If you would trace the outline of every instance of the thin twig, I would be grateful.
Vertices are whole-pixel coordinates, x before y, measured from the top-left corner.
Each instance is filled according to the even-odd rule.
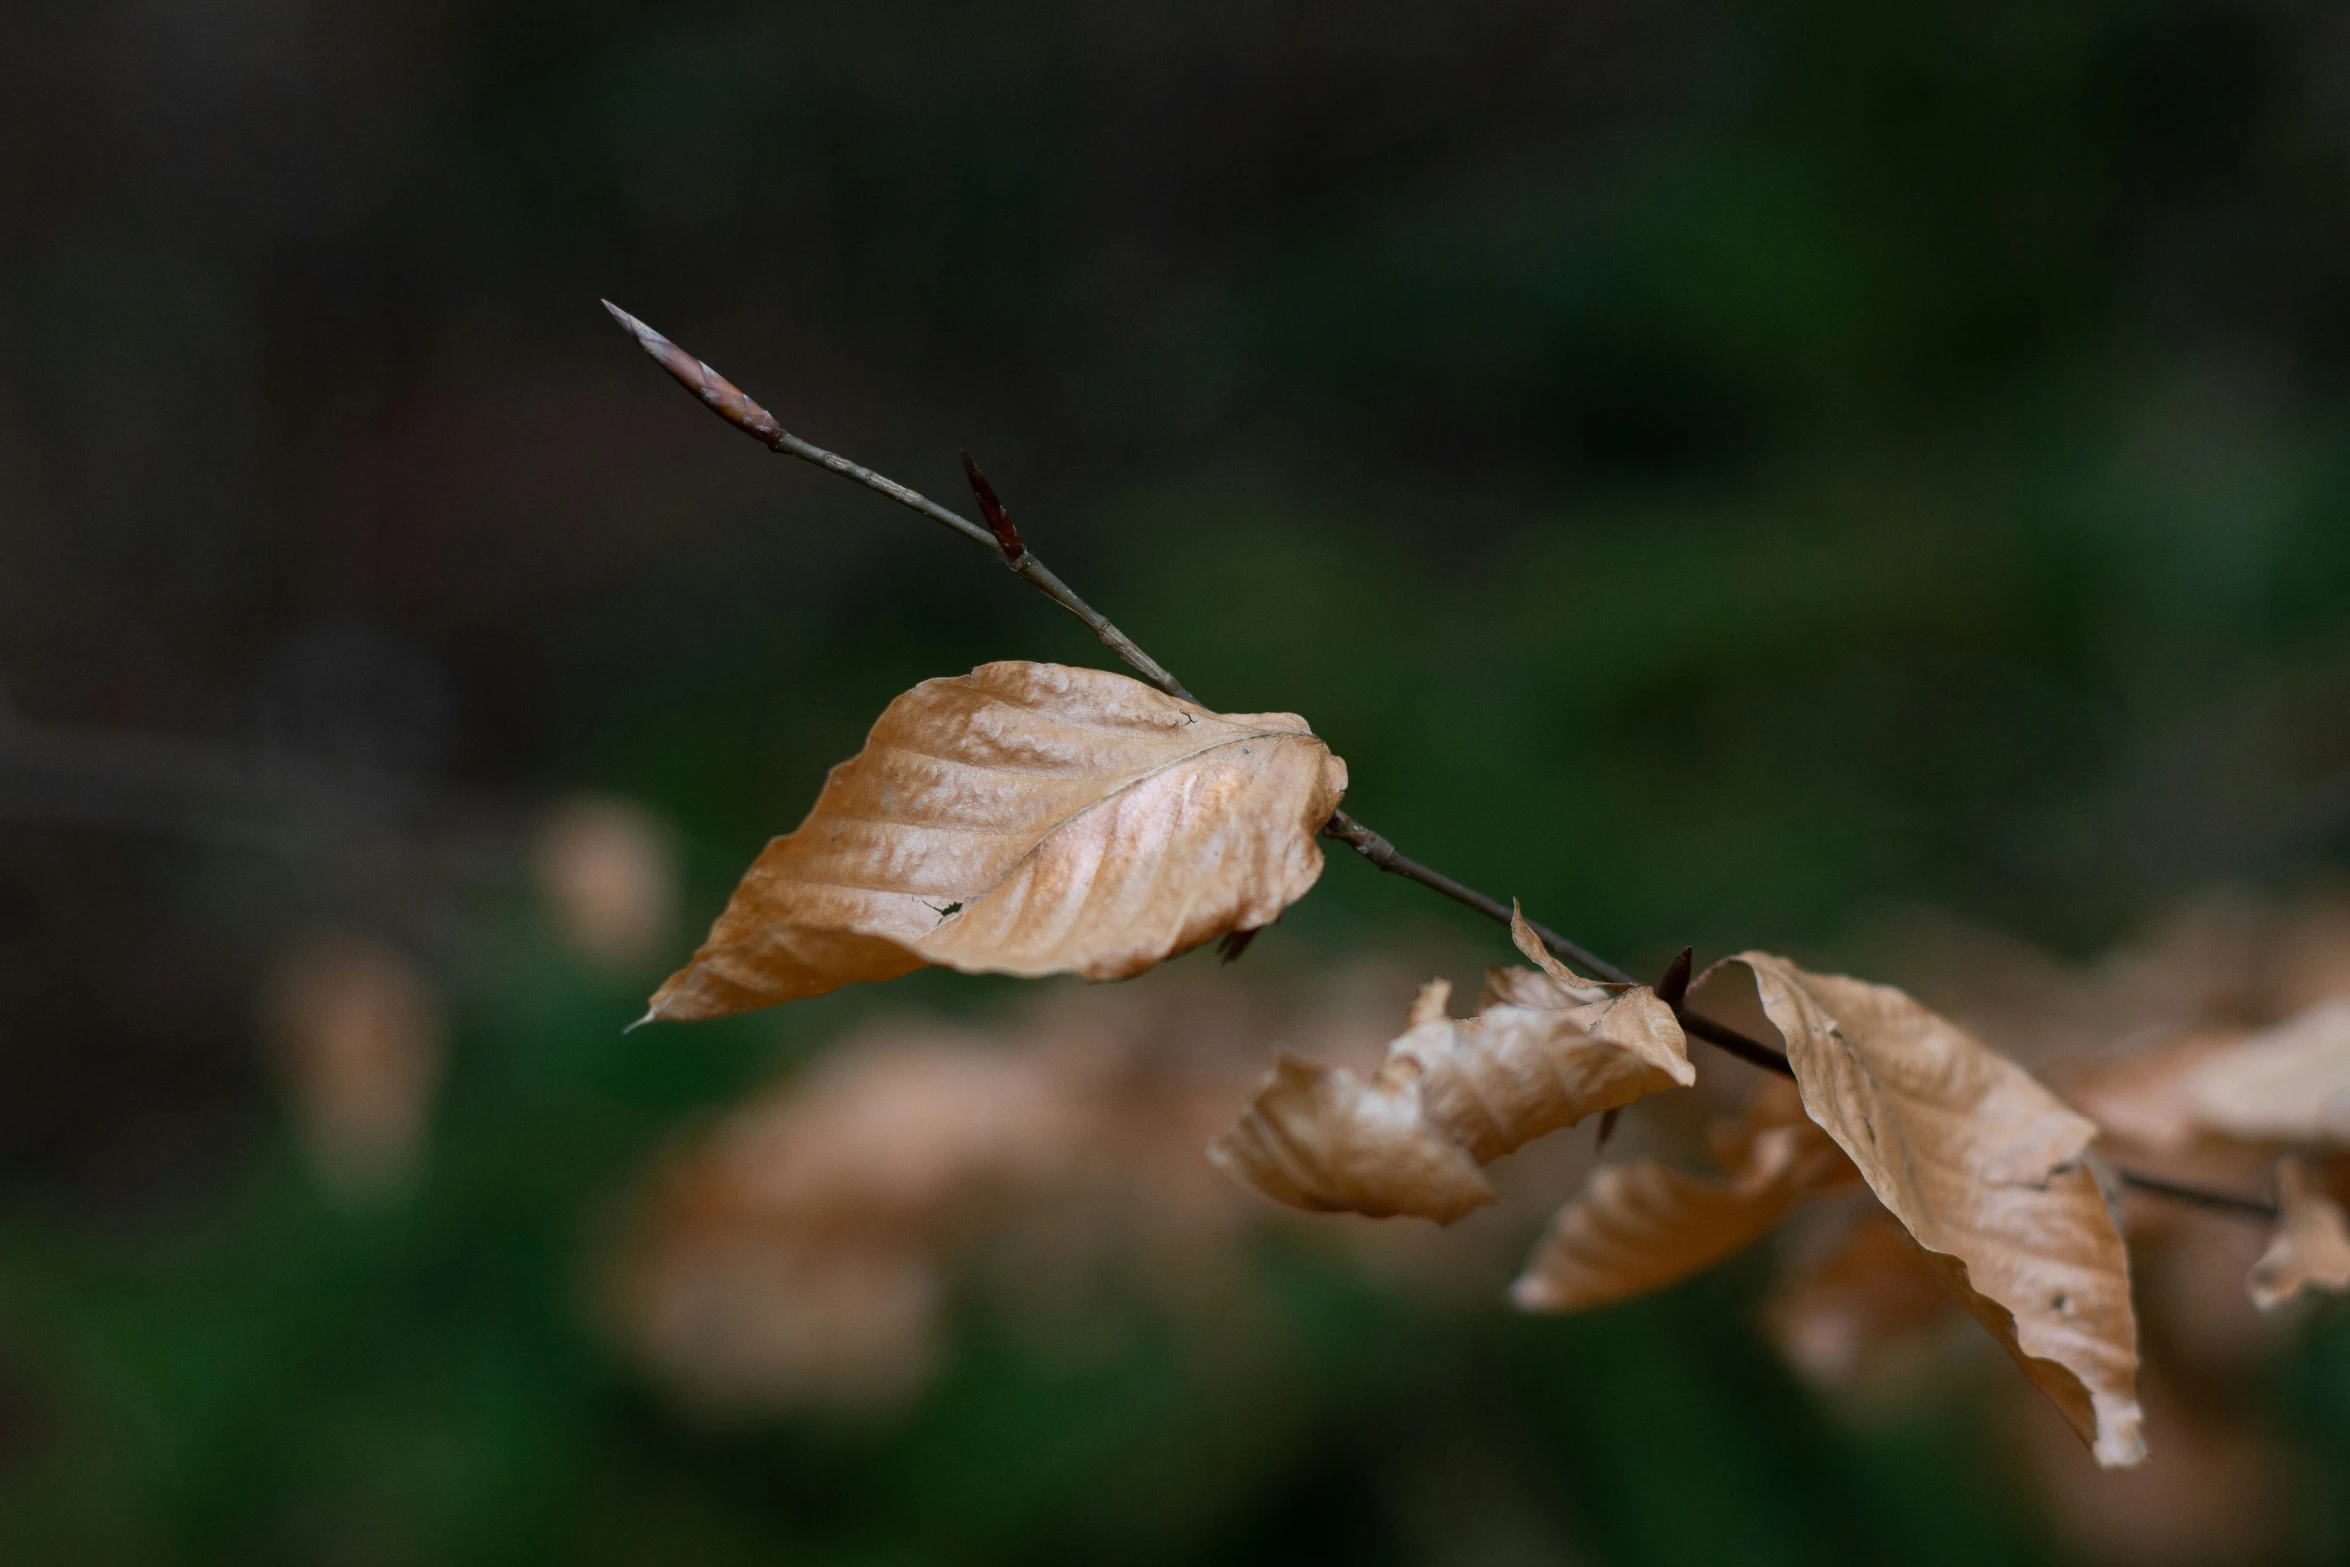
[[[2276,1202],[2262,1198],[2241,1196],[2182,1184],[2126,1169],[2119,1169],[2115,1172],[2123,1185],[2152,1194],[2234,1215],[2256,1216],[2273,1222],[2280,1217],[2280,1207]]]
[[[1175,677],[1050,572],[1023,543],[1016,564],[1010,552],[1019,537],[1005,516],[1000,530],[979,525],[880,474],[792,435],[767,411],[712,368],[607,300],[604,307],[650,356],[722,418],[771,449],[796,456],[847,477],[951,529],[1010,567],[1087,624],[1101,641],[1156,687],[1187,701],[1196,701]],[[1376,868],[1429,888],[1507,927],[1511,923],[1512,907],[1404,855],[1386,838],[1340,809],[1322,829],[1323,834],[1352,848]],[[1767,1070],[1792,1075],[1783,1053],[1723,1026],[1676,1008],[1687,1031]],[[1561,960],[1605,981],[1626,985],[1638,983],[1631,974],[1561,934],[1528,921],[1539,940]],[[1002,511],[990,488],[979,491],[983,510]],[[969,466],[975,490],[986,482]]]
[[[1197,702],[1175,677],[1044,566],[1022,539],[967,453],[963,454],[968,474],[990,526],[981,526],[885,476],[791,434],[771,414],[703,362],[607,300],[603,305],[651,357],[725,420],[773,450],[798,457],[861,484],[949,528],[987,552],[1087,625],[1099,640],[1152,685],[1182,700]],[[1511,907],[1402,854],[1391,842],[1341,809],[1323,827],[1321,834],[1353,848],[1375,867],[1428,888],[1508,927]],[[1764,1070],[1792,1079],[1795,1073],[1784,1052],[1684,1008],[1679,993],[1665,997],[1684,1031]],[[2125,1185],[2219,1210],[2275,1218],[2276,1204],[2183,1186],[2125,1170],[2116,1170]],[[1537,938],[1561,960],[1603,980],[1626,985],[1639,983],[1626,971],[1555,931],[1528,921]],[[1686,985],[1686,950],[1666,977]]]
[[[1405,856],[1386,839],[1342,810],[1335,812],[1323,830],[1324,835],[1350,846],[1373,866],[1425,886],[1507,927],[1513,918],[1510,906]],[[1546,947],[1566,962],[1595,977],[1617,984],[1638,983],[1630,974],[1565,937],[1529,920],[1529,925]]]
[[[866,467],[809,443],[784,429],[774,417],[718,373],[606,299],[603,305],[653,359],[724,419],[773,450],[792,455],[861,484],[945,526],[991,555],[1077,618],[1126,663],[1157,688],[1186,701],[1195,700],[1175,677],[1051,572],[1029,551],[1010,554],[995,532]]]

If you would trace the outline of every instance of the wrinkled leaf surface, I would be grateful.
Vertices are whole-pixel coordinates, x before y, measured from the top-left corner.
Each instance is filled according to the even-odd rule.
[[[1324,860],[1314,838],[1343,796],[1346,768],[1295,714],[1219,715],[1117,674],[1038,663],[1006,662],[919,685],[889,704],[859,755],[833,769],[807,821],[763,851],[695,957],[655,993],[648,1019],[707,1019],[826,993],[848,983],[891,979],[931,963],[977,972],[1121,979],[1225,933],[1267,925],[1316,882]]]

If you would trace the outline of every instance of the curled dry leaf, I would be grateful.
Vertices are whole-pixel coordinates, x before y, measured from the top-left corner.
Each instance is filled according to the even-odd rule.
[[[1878,1199],[1924,1248],[1960,1302],[1999,1338],[2107,1467],[2131,1465],[2145,1457],[2135,1385],[2138,1354],[2124,1244],[2086,1156],[2096,1129],[2017,1067],[1899,991],[1838,976],[1813,975],[1769,954],[1748,953],[1714,966],[1692,991],[1690,1005],[1728,1021],[1750,1018],[1757,1007],[1784,1042],[1807,1112],[1848,1154]]]
[[[2263,1312],[2278,1309],[2308,1288],[2337,1294],[2350,1289],[2350,1225],[2340,1204],[2315,1187],[2298,1161],[2284,1161],[2277,1172],[2281,1215],[2269,1245],[2248,1274],[2247,1287],[2253,1301]]]
[[[2180,1095],[2201,1129],[2250,1142],[2350,1145],[2350,1002],[2329,999],[2275,1026],[2249,1035],[2235,1046],[2198,1066],[2181,1085]]]
[[[1290,1207],[1381,1216],[1407,1214],[1449,1223],[1495,1197],[1478,1167],[1551,1131],[1695,1079],[1681,1032],[1669,1008],[1648,988],[1592,986],[1561,967],[1556,977],[1526,974],[1509,991],[1522,1000],[1489,1001],[1473,1020],[1448,1016],[1450,985],[1440,980],[1423,989],[1406,1033],[1391,1043],[1385,1064],[1370,1078],[1284,1054],[1247,1112],[1209,1148],[1209,1158],[1246,1186]]]
[[[1228,932],[1265,926],[1313,886],[1324,860],[1314,838],[1345,792],[1346,767],[1294,714],[1219,715],[1117,674],[1029,662],[997,662],[957,678],[927,681],[890,703],[857,756],[834,769],[802,827],[766,847],[694,958],[655,993],[647,1019],[709,1019],[902,975],[933,962],[971,972],[1123,978]]]
[[[1532,1311],[1577,1311],[1623,1301],[1675,1284],[1744,1250],[1775,1226],[1799,1199],[1851,1178],[1851,1165],[1830,1139],[1806,1118],[1791,1085],[1763,1083],[1743,1118],[1715,1142],[1728,1178],[1712,1180],[1651,1159],[1603,1166],[1553,1220],[1510,1294],[1520,1308]]]

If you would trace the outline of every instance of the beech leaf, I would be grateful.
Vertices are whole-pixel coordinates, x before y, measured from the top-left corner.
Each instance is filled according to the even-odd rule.
[[[1778,1282],[1764,1314],[1767,1332],[1784,1357],[1806,1379],[1833,1386],[1851,1384],[1866,1374],[1880,1349],[1923,1330],[1952,1310],[1953,1300],[1938,1271],[1904,1229],[1881,1210],[1873,1208],[1849,1227],[1833,1250]]]
[[[2106,1468],[2133,1465],[2145,1455],[2135,1383],[2138,1354],[2124,1245],[2087,1158],[2095,1124],[2068,1109],[2023,1070],[1894,988],[1803,971],[1780,957],[1751,952],[1715,965],[1691,992],[1690,1005],[1727,1022],[1750,1015],[1755,1002],[1784,1042],[1808,1115],[1842,1146],[1880,1202],[1916,1239],[1961,1303],[2007,1346],[2029,1378],[2056,1404]]]
[[[822,994],[850,983],[892,979],[929,964],[1027,976],[1068,972],[1099,980],[1128,977],[1208,940],[1270,923],[1315,884],[1324,862],[1314,838],[1343,797],[1347,769],[1295,714],[1219,715],[1118,674],[1031,662],[994,662],[961,677],[925,681],[889,704],[858,755],[832,770],[807,821],[760,854],[699,952],[654,995],[646,1020],[713,1018]]]
[[[2190,1114],[2205,1130],[2251,1142],[2343,1145],[2350,1142],[2350,1003],[2335,999],[2313,1007],[2284,1022],[2255,1033],[2194,1069],[2179,1092]]]
[[[2309,1288],[2337,1294],[2350,1289],[2350,1222],[2339,1203],[2310,1183],[2300,1162],[2287,1160],[2279,1168],[2280,1218],[2270,1244],[2248,1273],[2247,1288],[2255,1305],[2264,1312],[2275,1310]]]
[[[1602,1166],[1552,1221],[1510,1294],[1522,1310],[1561,1312],[1585,1310],[1626,1300],[1675,1284],[1744,1250],[1774,1227],[1799,1198],[1851,1177],[1851,1166],[1833,1142],[1806,1118],[1795,1096],[1765,1084],[1740,1125],[1718,1140],[1729,1178],[1716,1180],[1649,1159]]]
[[[1309,1211],[1358,1213],[1377,1218],[1407,1213],[1448,1224],[1496,1198],[1473,1158],[1432,1123],[1422,1102],[1418,1072],[1383,1070],[1367,1080],[1343,1067],[1330,1067],[1283,1052],[1278,1056],[1272,1077],[1240,1120],[1210,1145],[1208,1158],[1240,1182],[1279,1203]]]
[[[1695,1080],[1679,1025],[1652,989],[1594,986],[1568,973],[1565,981],[1530,974],[1520,993],[1549,1005],[1490,1000],[1472,1020],[1448,1016],[1449,985],[1440,980],[1423,989],[1407,1032],[1391,1043],[1385,1064],[1371,1078],[1287,1056],[1235,1125],[1211,1144],[1209,1157],[1244,1185],[1291,1207],[1382,1216],[1409,1214],[1449,1223],[1494,1197],[1477,1167],[1583,1118]]]

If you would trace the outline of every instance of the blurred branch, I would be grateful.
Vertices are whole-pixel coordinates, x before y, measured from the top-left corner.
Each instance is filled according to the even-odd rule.
[[[325,780],[280,769],[264,770],[246,757],[223,748],[163,737],[96,730],[55,729],[28,724],[0,693],[0,818],[53,821],[244,842],[272,837],[284,821],[345,793]]]
[[[2124,1186],[2152,1194],[2225,1213],[2262,1218],[2273,1222],[2280,1217],[2280,1205],[2274,1200],[2219,1192],[2183,1184],[2123,1169],[2114,1171]]]
[[[1043,565],[1018,534],[987,481],[965,452],[966,471],[990,526],[981,526],[885,476],[791,434],[772,415],[717,372],[606,299],[603,306],[652,358],[720,417],[773,450],[792,455],[857,482],[937,522],[981,548],[1086,624],[1097,637],[1149,683],[1180,700],[1198,701],[1174,676]],[[1323,835],[1350,847],[1377,868],[1424,886],[1507,927],[1512,921],[1512,907],[1404,855],[1383,836],[1340,809],[1322,829]],[[1679,994],[1665,996],[1683,1030],[1763,1070],[1792,1079],[1794,1072],[1783,1051],[1685,1009]],[[2185,1186],[2117,1169],[2125,1185],[2219,1210],[2274,1219],[2276,1204]],[[1539,940],[1558,958],[1613,984],[1638,984],[1629,972],[1554,931],[1528,921]],[[1673,966],[1685,985],[1687,952]]]

